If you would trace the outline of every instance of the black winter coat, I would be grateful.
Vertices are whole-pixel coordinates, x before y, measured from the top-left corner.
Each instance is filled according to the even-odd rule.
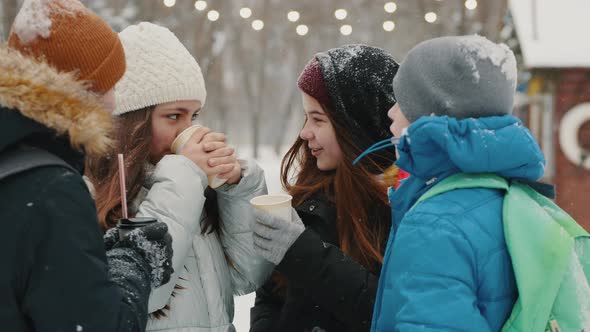
[[[122,248],[107,258],[93,200],[82,178],[84,155],[70,147],[70,142],[89,148],[93,146],[88,140],[101,139],[102,119],[108,119],[109,115],[95,112],[104,112],[97,101],[86,95],[81,84],[72,82],[70,78],[0,47],[0,154],[19,144],[25,144],[46,150],[61,158],[79,172],[58,166],[36,168],[0,180],[0,330],[13,332],[30,331],[145,331],[147,315],[147,298],[149,294],[149,271],[144,260],[130,249],[124,253]],[[80,126],[88,126],[87,131],[79,131]]]
[[[378,276],[367,271],[364,267],[344,254],[338,247],[338,237],[335,224],[336,216],[335,206],[323,199],[313,198],[304,202],[297,210],[307,228],[289,249],[284,258],[275,270],[288,279],[286,294],[282,295],[275,291],[276,284],[273,278],[257,291],[255,304],[251,311],[251,332],[279,331],[284,332],[323,332],[369,331],[378,281]]]

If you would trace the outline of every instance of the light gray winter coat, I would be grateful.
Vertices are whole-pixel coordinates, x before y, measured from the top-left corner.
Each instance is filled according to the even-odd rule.
[[[158,319],[150,318],[147,327],[148,331],[215,332],[236,331],[232,323],[234,311],[233,296],[252,292],[262,284],[272,269],[271,265],[254,253],[249,219],[253,217],[249,201],[252,197],[267,193],[263,170],[253,161],[240,161],[243,177],[238,184],[221,186],[217,189],[219,210],[222,221],[222,237],[214,233],[201,235],[201,224],[206,218],[203,207],[205,202],[204,191],[207,185],[207,175],[187,157],[176,155],[167,155],[157,164],[140,193],[131,206],[131,211],[138,215],[155,217],[167,224],[173,240],[173,266],[175,271],[169,283],[152,291],[149,301],[149,312],[154,312],[170,304],[170,310],[165,311],[168,317]],[[175,284],[184,287],[177,290],[172,294]],[[226,254],[235,267],[229,265]]]

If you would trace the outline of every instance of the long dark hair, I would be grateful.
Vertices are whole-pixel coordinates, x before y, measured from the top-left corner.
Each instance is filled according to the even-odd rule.
[[[339,245],[342,251],[353,258],[368,270],[374,273],[379,273],[383,258],[384,249],[391,225],[391,213],[387,193],[387,185],[368,169],[377,170],[377,174],[385,171],[369,156],[355,166],[351,165],[353,161],[362,151],[348,134],[350,130],[334,113],[329,107],[322,106],[334,128],[335,134],[343,156],[342,160],[334,171],[324,171],[317,169],[316,160],[306,146],[306,142],[299,137],[288,151],[282,161],[281,170],[281,181],[287,192],[293,196],[293,205],[297,206],[314,194],[321,193],[336,205],[337,216],[336,225],[339,238]],[[294,179],[290,178],[294,171],[298,172]]]

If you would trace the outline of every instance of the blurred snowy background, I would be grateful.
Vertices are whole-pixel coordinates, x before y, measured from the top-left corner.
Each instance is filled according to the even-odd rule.
[[[578,140],[580,158],[566,158],[562,150],[567,149],[558,139],[560,119],[573,107],[590,101],[590,44],[587,39],[590,23],[585,16],[590,12],[590,0],[366,0],[81,0],[85,5],[94,10],[117,31],[141,21],[150,21],[170,28],[193,54],[201,66],[207,84],[208,98],[201,120],[203,124],[227,134],[241,156],[256,158],[266,171],[269,193],[281,192],[279,180],[279,162],[285,150],[295,139],[303,121],[299,93],[295,85],[299,72],[314,53],[348,43],[363,43],[384,48],[401,61],[408,50],[420,41],[441,35],[480,34],[494,41],[506,43],[517,55],[519,66],[519,85],[515,112],[531,130],[540,143],[548,161],[545,179],[558,185],[558,203],[588,228],[590,224],[590,207],[581,200],[590,194],[590,169],[584,164],[586,156],[590,156],[590,120],[580,125]],[[5,39],[22,0],[2,0],[0,7],[0,35]],[[249,311],[254,299],[252,294],[236,298],[235,324],[239,332],[248,331]]]
[[[305,64],[316,52],[348,43],[363,43],[379,46],[389,51],[400,61],[407,50],[421,40],[447,34],[479,33],[495,40],[511,40],[511,46],[517,47],[505,0],[485,1],[465,0],[405,0],[392,2],[377,0],[241,0],[81,0],[94,10],[117,31],[140,21],[151,21],[170,28],[195,56],[203,71],[208,91],[208,98],[201,121],[214,129],[227,133],[232,141],[252,147],[253,154],[258,156],[261,145],[270,145],[279,153],[281,146],[291,144],[303,120],[298,91],[295,85],[298,74]],[[22,0],[2,0],[0,33],[5,37],[10,28],[14,16]]]

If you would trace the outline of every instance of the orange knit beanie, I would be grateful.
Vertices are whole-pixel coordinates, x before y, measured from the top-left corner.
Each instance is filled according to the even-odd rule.
[[[114,87],[115,83],[123,76],[126,68],[124,50],[117,34],[102,19],[76,0],[25,0],[22,7],[17,16],[8,39],[8,45],[26,55],[43,60],[56,69],[62,72],[76,72],[78,80],[88,82],[88,90],[101,94],[105,93]]]

